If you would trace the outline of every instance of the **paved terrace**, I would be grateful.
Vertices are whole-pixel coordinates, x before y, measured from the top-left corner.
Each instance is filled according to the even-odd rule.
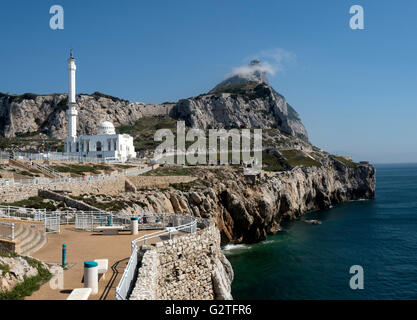
[[[41,249],[32,255],[33,257],[42,261],[60,264],[62,255],[62,244],[67,243],[67,261],[69,268],[64,271],[64,284],[63,289],[51,289],[49,282],[44,284],[40,289],[31,296],[26,298],[26,300],[65,300],[74,288],[83,288],[83,275],[84,271],[83,262],[88,260],[101,259],[109,259],[109,268],[104,281],[99,280],[99,292],[95,295],[90,295],[89,300],[115,300],[115,290],[119,282],[131,254],[131,241],[140,237],[146,234],[155,232],[155,230],[139,231],[139,235],[132,235],[127,232],[116,235],[102,235],[99,233],[82,231],[74,229],[74,226],[61,226],[61,232],[58,234],[48,234],[48,243]],[[150,240],[147,244],[155,243],[162,239],[155,238]]]

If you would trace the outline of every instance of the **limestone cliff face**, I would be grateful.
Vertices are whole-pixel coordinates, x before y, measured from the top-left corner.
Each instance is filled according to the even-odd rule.
[[[38,95],[26,94],[21,96],[0,94],[0,135],[7,137],[14,137],[19,130],[22,134],[45,131],[43,130],[47,129],[52,137],[57,138],[64,138],[67,134],[67,121],[65,112],[67,108],[67,95],[62,94],[52,95]],[[78,134],[96,134],[100,123],[106,120],[112,121],[116,127],[123,124],[133,125],[138,118],[162,115],[168,115],[173,106],[172,104],[164,104],[160,105],[156,104],[131,103],[127,101],[97,93],[92,95],[77,95],[77,101],[79,114],[78,121]]]
[[[174,107],[172,111],[172,116],[178,119],[185,120],[187,126],[198,128],[224,128],[228,129],[233,128],[260,128],[264,129],[273,128],[277,128],[286,133],[304,140],[308,140],[307,132],[299,117],[298,113],[288,104],[283,96],[279,94],[271,87],[266,83],[248,82],[246,83],[218,88],[213,90],[211,93],[193,98],[180,100]]]
[[[375,170],[372,166],[364,164],[351,167],[335,159],[328,158],[321,167],[295,168],[290,171],[271,173],[264,172],[254,185],[242,175],[241,169],[228,167],[213,169],[206,168],[196,169],[195,175],[212,185],[208,188],[185,191],[175,189],[157,190],[148,190],[124,195],[131,203],[130,207],[125,209],[126,212],[139,212],[144,209],[159,213],[168,212],[185,213],[204,218],[211,217],[215,218],[222,237],[222,243],[252,243],[264,240],[268,234],[272,234],[278,231],[283,220],[295,219],[304,213],[312,210],[328,208],[332,205],[346,201],[362,199],[373,199],[375,192]]]

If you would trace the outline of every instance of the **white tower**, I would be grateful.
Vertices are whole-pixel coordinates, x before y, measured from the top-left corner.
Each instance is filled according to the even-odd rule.
[[[66,113],[68,121],[68,135],[66,139],[65,148],[66,152],[75,152],[75,144],[77,136],[77,118],[78,112],[76,108],[76,82],[75,77],[76,69],[75,60],[73,57],[72,50],[71,48],[70,55],[68,62],[69,81],[68,102],[68,109]]]

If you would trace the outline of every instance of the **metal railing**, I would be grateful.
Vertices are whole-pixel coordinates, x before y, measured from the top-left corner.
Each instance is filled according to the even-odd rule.
[[[86,162],[101,163],[106,162],[105,158],[89,157],[84,157],[80,155],[82,154],[76,156],[63,153],[59,152],[37,153],[19,152],[14,152],[8,153],[0,150],[0,158],[3,159],[27,160],[29,161],[33,160],[35,161],[44,160],[57,161],[80,162]]]
[[[112,226],[116,225],[125,226],[125,227],[130,226],[132,216],[127,214],[119,213],[108,212],[102,211],[104,212],[77,212],[75,215],[75,228],[81,230],[90,231],[94,231],[97,227],[102,226]]]
[[[152,170],[152,167],[147,167],[145,168],[131,171],[125,170],[120,173],[112,175],[107,175],[103,174],[98,176],[94,176],[71,178],[73,177],[51,178],[44,178],[24,179],[20,180],[10,179],[0,179],[0,188],[6,188],[18,185],[48,185],[56,183],[67,183],[85,181],[90,181],[109,180],[118,178],[122,176],[137,175],[145,173]]]
[[[179,218],[184,218],[190,222],[162,230],[149,234],[148,234],[141,237],[132,241],[131,246],[131,252],[132,252],[127,265],[124,271],[120,281],[116,289],[116,300],[127,300],[133,284],[136,279],[134,277],[136,273],[138,264],[138,251],[140,243],[146,244],[146,241],[163,236],[167,235],[171,240],[171,234],[181,231],[189,233],[195,233],[197,229],[197,220],[190,216],[178,215],[172,215],[173,219],[173,223]]]
[[[0,222],[0,238],[12,240],[13,241],[15,237],[15,224],[13,223]]]
[[[43,209],[24,208],[22,207],[8,206],[0,205],[0,218],[16,219],[23,220],[43,221],[43,214],[45,214],[47,210]]]
[[[61,173],[46,165],[42,165],[38,163],[31,161],[30,165],[33,165],[34,168],[39,170],[39,171],[48,173],[56,177],[62,177],[62,173]]]
[[[44,219],[45,223],[44,225],[44,229],[45,233],[60,233],[60,214],[52,213],[50,214],[45,214]]]

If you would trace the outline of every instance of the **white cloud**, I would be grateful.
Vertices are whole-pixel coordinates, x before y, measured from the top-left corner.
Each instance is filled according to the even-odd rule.
[[[247,64],[234,68],[228,76],[241,75],[249,75],[254,73],[255,71],[264,72],[273,76],[278,72],[282,72],[285,71],[285,67],[287,64],[294,63],[296,59],[295,54],[280,48],[275,49],[263,51],[251,57],[250,56],[250,60],[258,59],[261,63],[252,65]]]

